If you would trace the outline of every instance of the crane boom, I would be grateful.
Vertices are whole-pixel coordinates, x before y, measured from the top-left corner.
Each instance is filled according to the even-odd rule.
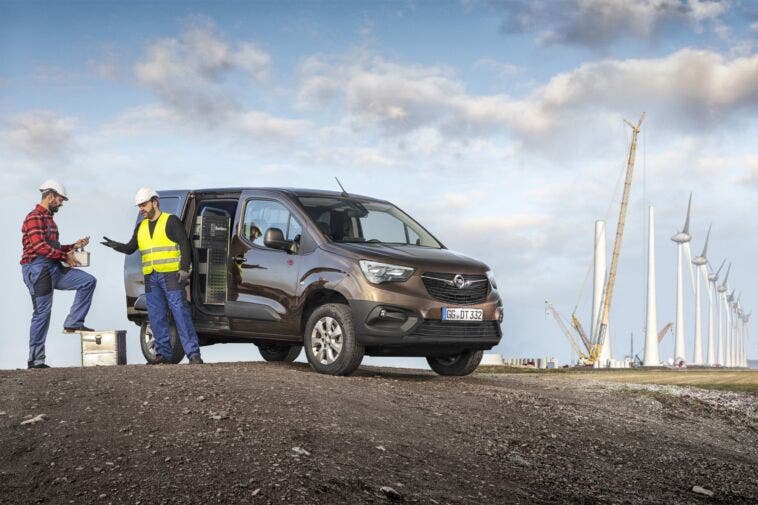
[[[588,353],[591,353],[592,349],[592,345],[581,323],[574,312],[572,315],[572,324],[576,330],[580,337],[586,348]]]
[[[661,342],[667,333],[671,328],[674,324],[671,322],[669,322],[662,328],[658,334],[658,342]]]
[[[595,345],[590,357],[594,360],[598,358],[605,341],[609,321],[609,317],[616,277],[620,252],[627,212],[634,167],[638,134],[645,114],[643,112],[636,126],[625,119],[625,121],[632,129],[632,138],[627,163],[626,174],[618,221],[611,260],[611,264],[605,287],[600,316],[600,323]]]
[[[569,342],[572,348],[580,360],[586,360],[587,356],[582,351],[576,339],[560,315],[551,303],[546,300],[545,305],[546,312],[551,314],[550,315],[554,318]]]

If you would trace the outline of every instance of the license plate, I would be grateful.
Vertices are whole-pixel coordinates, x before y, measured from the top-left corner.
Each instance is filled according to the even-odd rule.
[[[442,321],[483,321],[483,309],[459,308],[448,308],[442,307]]]

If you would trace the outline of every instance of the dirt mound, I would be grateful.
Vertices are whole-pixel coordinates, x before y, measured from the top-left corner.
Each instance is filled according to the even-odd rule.
[[[657,391],[611,388],[565,376],[496,375],[478,374],[463,378],[444,378],[425,371],[362,368],[354,377],[321,376],[299,364],[236,363],[232,364],[79,368],[0,372],[0,503],[203,503],[525,503],[730,503],[753,503],[758,494],[758,435],[753,422],[743,422],[708,404]],[[714,493],[713,497],[692,490],[696,485]],[[748,403],[757,401],[755,395],[744,394]]]

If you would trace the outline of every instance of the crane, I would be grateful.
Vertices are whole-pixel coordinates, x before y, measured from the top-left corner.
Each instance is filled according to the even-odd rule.
[[[632,138],[628,156],[626,173],[623,192],[611,261],[611,265],[603,292],[604,294],[600,312],[598,334],[593,340],[595,342],[590,353],[590,358],[593,364],[597,361],[604,345],[608,326],[613,293],[616,277],[628,206],[634,167],[638,135],[645,115],[644,111],[636,125],[624,120],[632,129]]]
[[[584,352],[582,350],[576,338],[569,329],[562,317],[551,303],[546,300],[545,303],[545,308],[546,314],[550,314],[555,320],[568,340],[570,345],[577,356],[578,356],[580,363],[589,364],[589,356]]]
[[[658,334],[658,342],[661,342],[665,336],[669,331],[673,325],[673,323],[669,322],[662,328]]]

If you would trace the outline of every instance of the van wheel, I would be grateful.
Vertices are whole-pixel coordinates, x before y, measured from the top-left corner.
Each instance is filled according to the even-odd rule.
[[[357,369],[361,362],[364,354],[364,347],[357,342],[351,312],[348,306],[343,304],[325,304],[315,309],[311,314],[306,325],[304,344],[307,358],[311,366],[319,373],[334,375],[348,375]]]
[[[141,325],[140,334],[140,342],[143,355],[148,363],[153,364],[157,362],[154,335],[148,320]],[[164,356],[163,358],[174,364],[178,363],[184,358],[184,351],[175,325],[172,320],[169,324],[169,341],[172,352],[172,356]]]
[[[292,362],[299,356],[303,346],[297,345],[260,344],[257,344],[259,351],[264,360],[270,362]]]
[[[479,365],[482,359],[483,351],[465,351],[457,355],[442,357],[427,357],[427,362],[434,371],[440,375],[447,376],[463,376],[471,374]]]

